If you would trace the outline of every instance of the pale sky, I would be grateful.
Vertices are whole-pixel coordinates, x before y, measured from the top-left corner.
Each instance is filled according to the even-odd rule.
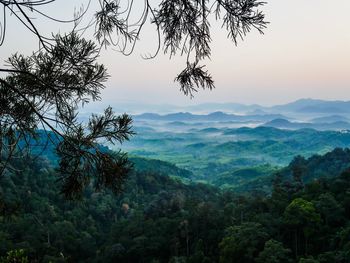
[[[177,83],[172,82],[175,77],[183,68],[185,60],[179,57],[169,60],[168,56],[161,54],[154,60],[144,60],[139,56],[153,51],[156,47],[154,27],[146,27],[133,55],[126,57],[117,52],[110,50],[103,52],[101,60],[107,67],[111,76],[103,93],[103,99],[110,104],[121,102],[137,102],[157,104],[195,104],[207,102],[228,102],[257,103],[267,105],[284,103],[301,98],[313,98],[335,100],[350,100],[350,0],[267,0],[267,4],[263,9],[266,14],[266,20],[270,22],[263,36],[253,31],[236,47],[226,37],[226,33],[218,23],[212,22],[213,41],[211,61],[207,61],[207,68],[214,77],[216,89],[212,91],[200,91],[192,101],[180,93]],[[28,53],[36,48],[36,43],[20,24],[12,23],[8,27],[8,33],[4,47],[0,47],[0,56],[2,61],[14,52]],[[72,7],[85,1],[57,0],[56,7],[49,10],[60,17],[71,17]],[[47,31],[65,30],[49,23],[41,23],[39,19],[37,24]]]

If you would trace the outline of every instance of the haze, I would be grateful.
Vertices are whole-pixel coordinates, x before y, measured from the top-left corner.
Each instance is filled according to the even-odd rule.
[[[114,104],[127,102],[165,104],[178,104],[187,105],[208,102],[227,102],[256,103],[268,105],[283,103],[300,98],[308,97],[331,100],[350,100],[350,53],[348,49],[350,45],[350,17],[347,12],[350,8],[350,2],[346,0],[329,1],[325,0],[270,0],[264,8],[266,19],[270,23],[265,31],[265,36],[253,31],[236,47],[226,37],[226,32],[220,30],[220,24],[212,21],[213,39],[212,60],[207,62],[207,67],[214,77],[217,89],[210,91],[200,91],[192,101],[180,93],[178,85],[172,81],[177,73],[181,71],[185,63],[184,58],[174,58],[169,60],[168,56],[161,54],[154,60],[142,60],[141,55],[154,52],[156,45],[156,36],[154,27],[150,26],[145,28],[134,54],[129,57],[124,57],[120,53],[110,50],[104,51],[100,60],[107,65],[111,77],[107,84],[107,88],[103,93],[104,103]],[[36,41],[20,24],[10,23],[8,29],[8,33],[5,45],[1,47],[0,54],[3,60],[16,51],[28,53],[38,47]],[[58,1],[56,9],[52,11],[65,17],[73,12],[71,2],[62,8],[62,1]],[[39,26],[47,31],[64,31],[63,27],[58,29],[49,24]],[[77,6],[83,1],[74,1]]]

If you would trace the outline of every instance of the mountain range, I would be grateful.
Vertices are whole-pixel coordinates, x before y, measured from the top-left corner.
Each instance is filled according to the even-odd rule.
[[[286,112],[295,112],[308,114],[312,113],[335,114],[343,113],[347,114],[350,113],[350,101],[330,101],[311,99],[301,99],[294,102],[282,105],[273,106],[269,108],[275,111]]]
[[[350,114],[350,101],[342,101],[338,100],[334,101],[321,100],[317,99],[300,99],[290,103],[280,105],[270,106],[264,106],[256,104],[248,105],[236,103],[221,103],[201,104],[194,106],[190,106],[184,109],[191,112],[200,111],[205,111],[209,112],[215,110],[220,110],[228,112],[234,112],[259,114],[276,113],[288,113],[311,114]]]
[[[112,101],[88,104],[80,111],[83,114],[102,112],[104,108],[110,105],[118,113],[127,113],[135,115],[147,112],[157,113],[162,115],[179,112],[189,112],[195,114],[207,114],[213,112],[220,111],[228,113],[252,115],[274,114],[278,113],[282,114],[289,113],[312,115],[318,114],[322,116],[326,114],[329,115],[350,115],[350,101],[333,100],[335,101],[306,98],[307,99],[301,99],[288,103],[279,105],[267,106],[256,104],[247,104],[231,102],[227,103],[202,103],[194,105],[185,105],[159,104],[152,104],[133,102],[118,102]]]
[[[174,107],[180,111],[165,114],[158,112],[149,112],[133,115],[133,119],[137,122],[168,122],[170,126],[184,126],[190,124],[192,125],[196,123],[203,125],[205,123],[213,122],[230,125],[239,125],[244,126],[249,123],[257,125],[286,129],[291,129],[310,128],[318,130],[346,130],[350,129],[350,101],[330,101],[310,99],[301,99],[290,103],[268,107],[261,106],[256,104],[252,105],[247,105],[235,103],[211,103],[195,105],[182,108]]]
[[[318,130],[350,130],[350,123],[349,123],[345,121],[323,122],[318,122],[318,121],[314,123],[306,122],[292,122],[285,119],[275,119],[273,120],[268,122],[262,125],[264,126],[277,128],[282,129],[304,129],[308,128]],[[324,118],[328,120],[330,118]]]
[[[183,121],[191,122],[196,121],[216,121],[225,122],[229,121],[240,122],[264,122],[279,118],[289,118],[280,114],[273,114],[251,115],[243,115],[229,114],[219,111],[217,111],[212,113],[200,115],[201,114],[194,114],[187,112],[181,112],[162,115],[155,113],[146,113],[138,115],[134,115],[133,117],[135,120],[162,121],[173,121],[171,122],[178,121],[176,122]]]

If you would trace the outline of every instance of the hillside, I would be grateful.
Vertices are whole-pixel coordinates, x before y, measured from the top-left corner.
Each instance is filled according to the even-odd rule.
[[[329,163],[336,164],[322,174],[331,180],[316,177],[308,183],[300,184],[298,177],[290,177],[288,183],[276,179],[269,186],[271,191],[269,195],[255,193],[239,195],[202,184],[185,184],[164,174],[136,171],[132,173],[125,184],[123,193],[117,196],[107,192],[93,193],[89,187],[81,201],[66,201],[60,195],[55,173],[46,162],[39,159],[26,162],[26,168],[19,174],[8,175],[0,179],[0,257],[6,254],[29,259],[29,262],[156,262],[230,262],[234,257],[238,263],[256,263],[269,262],[277,257],[278,262],[300,263],[313,258],[319,263],[344,262],[348,260],[350,209],[348,192],[350,188],[350,173],[346,172],[339,175],[349,161],[349,150],[336,150],[328,155],[311,157],[305,161],[298,158],[281,171],[285,173],[301,164],[316,176],[318,167],[323,171]],[[254,174],[253,169],[235,173],[242,177]],[[17,167],[25,167],[18,160]]]
[[[324,154],[332,150],[337,147],[343,148],[350,147],[350,133],[343,131],[319,131],[312,129],[284,130],[271,127],[243,128],[212,128],[200,128],[182,131],[149,131],[145,130],[137,135],[129,142],[122,145],[122,149],[129,152],[133,155],[151,159],[155,159],[165,161],[174,164],[178,167],[191,171],[190,179],[201,182],[203,181],[217,184],[219,182],[217,178],[234,172],[241,169],[263,166],[267,164],[272,167],[277,166],[285,166],[297,155],[301,155],[307,158],[315,154]]]
[[[321,178],[326,178],[331,179],[332,177],[350,169],[350,149],[346,148],[345,149],[337,148],[323,155],[313,155],[309,158],[305,158],[301,156],[295,156],[291,162],[285,167],[278,169],[270,170],[270,172],[266,173],[268,167],[263,168],[260,176],[252,177],[252,180],[245,180],[243,184],[239,185],[231,185],[232,188],[239,192],[254,191],[262,191],[266,193],[269,193],[276,176],[287,185],[293,181],[293,177],[297,174],[303,184],[310,183]],[[250,174],[250,176],[254,175],[254,172]]]
[[[272,173],[279,167],[286,166],[295,156],[300,155],[307,158],[315,154],[324,154],[331,151],[335,148],[345,148],[350,146],[350,134],[345,132],[329,131],[318,131],[310,129],[290,130],[284,130],[268,127],[259,127],[255,128],[240,128],[236,129],[218,128],[195,129],[188,132],[162,132],[151,129],[143,129],[129,142],[122,145],[124,151],[128,151],[132,161],[137,169],[141,171],[151,171],[168,175],[175,178],[179,178],[185,182],[198,182],[209,183],[221,187],[243,187],[252,181],[263,177],[268,173]],[[52,143],[45,144],[45,133],[39,132],[39,139],[46,148],[36,147],[32,150],[32,154],[46,158],[52,169],[56,164],[57,158]],[[247,170],[251,176],[242,176]],[[103,146],[105,152],[111,149]]]
[[[314,119],[314,123],[302,122],[291,122],[287,120],[283,119],[275,119],[266,123],[260,126],[272,127],[282,129],[291,129],[295,130],[300,129],[312,129],[328,131],[331,130],[350,130],[350,123],[349,123],[345,121],[333,121],[333,119],[347,119],[344,117],[345,118],[341,118],[323,117],[325,118],[320,118]],[[325,121],[326,122],[321,122],[321,121]],[[331,121],[329,122],[326,121]]]

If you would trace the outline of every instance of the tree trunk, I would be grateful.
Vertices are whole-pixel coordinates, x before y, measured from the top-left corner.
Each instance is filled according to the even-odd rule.
[[[305,239],[305,255],[308,255],[308,240],[306,235],[304,233]]]
[[[297,235],[297,230],[295,230],[295,257],[297,260],[298,254],[298,241],[297,238],[298,240]]]

